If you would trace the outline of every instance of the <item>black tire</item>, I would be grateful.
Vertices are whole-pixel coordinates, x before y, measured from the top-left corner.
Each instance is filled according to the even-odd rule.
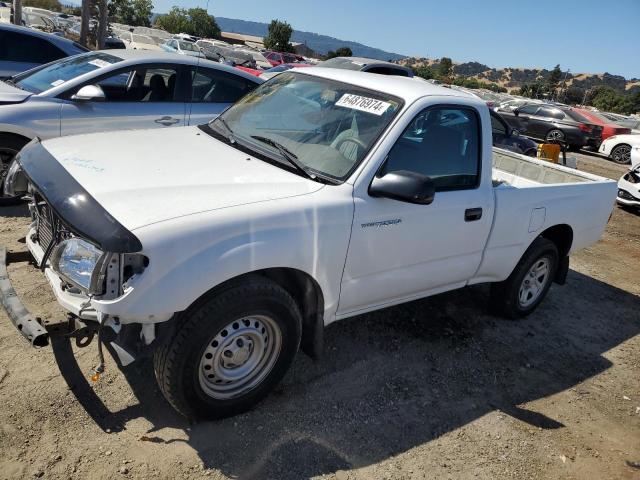
[[[509,277],[505,281],[497,283],[491,285],[491,307],[494,312],[509,319],[516,319],[525,317],[535,310],[545,297],[554,279],[559,264],[559,253],[554,243],[539,236],[529,247],[520,260]],[[535,264],[539,262],[545,258],[549,263],[544,285],[539,291],[536,298],[530,304],[522,305],[520,294],[524,283],[531,271]]]
[[[13,158],[28,142],[28,140],[14,135],[0,133],[0,206],[7,206],[21,203],[20,196],[10,197],[6,197],[3,190],[4,182],[8,169]]]
[[[180,315],[173,331],[157,348],[154,355],[154,368],[158,384],[167,401],[180,413],[190,419],[214,419],[228,417],[248,410],[262,400],[274,388],[287,372],[299,348],[301,337],[301,317],[298,307],[290,294],[273,281],[257,276],[249,276],[243,282],[212,293]],[[210,381],[201,379],[204,371],[201,367],[209,349],[223,333],[230,338],[242,331],[242,323],[238,332],[227,332],[228,325],[238,330],[238,323],[251,316],[258,318],[269,317],[281,334],[280,348],[273,365],[261,380],[249,390],[229,399],[215,398],[206,392]],[[271,346],[277,341],[272,337]]]
[[[629,164],[632,162],[630,160],[631,146],[626,144],[620,144],[615,147],[611,152],[610,159],[616,163],[624,165]]]

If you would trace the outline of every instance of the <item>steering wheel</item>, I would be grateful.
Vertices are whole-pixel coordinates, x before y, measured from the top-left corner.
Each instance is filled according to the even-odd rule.
[[[350,142],[354,143],[365,151],[367,149],[367,145],[362,142],[359,138],[355,137],[345,137],[337,142],[334,148],[339,151],[341,146],[346,142]]]

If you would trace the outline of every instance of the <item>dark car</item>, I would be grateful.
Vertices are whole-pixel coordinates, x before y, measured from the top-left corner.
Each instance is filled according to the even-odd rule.
[[[521,135],[517,129],[511,127],[499,114],[494,111],[490,110],[491,117],[493,144],[494,146],[529,156],[533,157],[537,156],[538,143],[526,137]]]
[[[53,61],[69,56],[87,52],[89,50],[77,43],[59,36],[24,27],[8,24],[0,24],[0,78],[5,78]]]
[[[326,68],[335,68],[362,71],[372,73],[409,77],[414,77],[413,71],[410,68],[389,62],[366,58],[358,57],[335,57],[320,63],[318,66]]]
[[[518,130],[524,135],[551,143],[563,143],[570,149],[579,149],[585,147],[598,148],[602,140],[602,126],[596,125],[590,122],[583,116],[567,107],[547,104],[528,104],[516,109],[512,112],[501,110],[499,112],[509,125]]]

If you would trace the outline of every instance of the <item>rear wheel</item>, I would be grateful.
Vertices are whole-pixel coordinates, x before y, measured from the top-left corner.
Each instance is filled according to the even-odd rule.
[[[12,205],[20,202],[20,196],[4,196],[4,182],[9,168],[12,161],[15,156],[28,142],[26,139],[12,135],[6,134],[0,134],[0,206]]]
[[[173,407],[188,418],[221,418],[246,411],[265,397],[285,375],[298,349],[301,336],[301,316],[293,298],[276,283],[256,276],[244,283],[214,293],[181,316],[174,332],[159,345],[154,356],[154,366],[157,380],[161,390]]]
[[[546,296],[558,268],[559,258],[558,250],[554,243],[539,236],[527,250],[509,277],[505,281],[491,285],[491,306],[498,313],[508,318],[515,319],[524,317],[533,312]]]
[[[561,130],[557,129],[551,129],[546,135],[545,140],[549,142],[556,143],[563,143],[565,140],[565,135]]]
[[[631,149],[630,145],[624,144],[615,146],[611,153],[610,157],[613,161],[619,164],[629,164],[631,161],[630,157]]]

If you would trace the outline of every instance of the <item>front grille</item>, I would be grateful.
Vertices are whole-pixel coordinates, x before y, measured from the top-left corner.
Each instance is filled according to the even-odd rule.
[[[53,230],[52,223],[54,222],[50,206],[43,201],[39,201],[35,206],[34,212],[36,224],[36,239],[45,252],[53,241]]]

